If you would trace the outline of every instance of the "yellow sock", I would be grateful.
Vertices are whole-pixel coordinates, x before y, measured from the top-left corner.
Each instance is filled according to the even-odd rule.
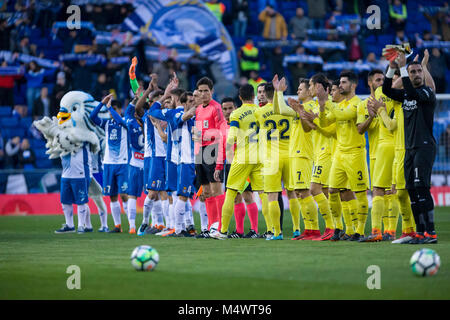
[[[343,230],[342,215],[342,204],[341,202],[339,193],[330,193],[329,196],[329,204],[331,213],[333,217],[334,222],[337,229]]]
[[[319,195],[314,196],[314,198],[319,208],[321,215],[325,222],[326,226],[326,228],[333,229],[335,228],[333,218],[331,214],[330,206],[328,200],[325,195],[324,193],[317,194]]]
[[[289,206],[292,218],[293,224],[293,231],[300,230],[300,206],[299,202],[297,198],[291,198],[293,199],[289,199]]]
[[[234,207],[234,201],[237,194],[237,191],[229,189],[227,189],[227,190],[224,202],[222,208],[222,219],[221,232],[225,234],[228,230],[228,229],[231,219],[233,215]]]
[[[311,227],[310,225],[310,230],[319,230],[318,217],[318,213],[316,205],[312,196],[307,196],[309,197],[304,198],[304,202],[306,209],[308,213],[308,217],[310,221]]]
[[[358,226],[358,201],[355,199],[351,199],[353,200],[348,201],[349,210],[349,214],[351,219],[351,224],[353,227],[353,233],[355,233]]]
[[[389,214],[388,210],[389,206],[389,201],[387,196],[385,195],[383,196],[384,202],[384,210],[382,214],[382,220],[384,228],[384,231],[387,231],[389,226],[388,214]]]
[[[281,213],[280,212],[280,208],[278,202],[279,201],[270,201],[268,205],[269,209],[269,213],[273,222],[274,228],[274,235],[277,236],[281,233],[280,218]]]
[[[372,201],[372,209],[371,213],[372,227],[372,232],[377,232],[381,233],[382,223],[382,215],[385,210],[384,209],[385,206],[384,197],[380,196],[375,196]]]
[[[301,216],[303,220],[305,230],[311,230],[311,225],[310,220],[308,216],[308,211],[303,198],[298,198],[298,202],[300,206],[301,212]]]
[[[354,235],[353,226],[352,218],[350,214],[350,206],[349,201],[342,201],[342,209],[344,220],[344,221],[346,228],[346,234],[350,235]]]
[[[262,213],[265,220],[266,226],[266,231],[268,231],[272,232],[273,230],[273,225],[271,217],[269,213],[268,202],[268,198],[266,193],[260,193],[259,195],[261,200],[262,206]]]
[[[398,223],[399,211],[399,202],[397,194],[389,194],[388,197],[390,205],[389,208],[389,216],[388,220],[389,226],[389,231],[394,232],[396,232]]]
[[[411,204],[408,192],[404,189],[400,190],[398,190],[397,193],[399,201],[400,212],[402,216],[402,232],[407,233],[409,233],[415,231],[415,223],[411,207]]]
[[[360,235],[364,235],[366,222],[368,215],[368,201],[366,192],[357,192],[359,193],[355,193],[357,200],[358,207],[357,216],[358,221],[357,225],[356,232],[360,234]]]

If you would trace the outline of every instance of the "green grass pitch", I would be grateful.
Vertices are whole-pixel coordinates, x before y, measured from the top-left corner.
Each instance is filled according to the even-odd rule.
[[[93,215],[94,232],[90,234],[53,234],[64,220],[63,216],[44,216],[0,217],[0,299],[226,299],[446,299],[450,299],[450,208],[436,208],[436,226],[439,238],[438,245],[396,245],[389,243],[374,243],[291,241],[292,227],[290,214],[286,211],[284,218],[284,241],[266,241],[262,239],[230,239],[223,241],[211,239],[168,238],[122,234],[104,234],[95,232],[99,225],[98,217]],[[409,267],[409,260],[414,251],[423,247],[433,248],[441,256],[441,268],[436,276],[428,278],[414,277]],[[154,272],[137,272],[132,268],[129,258],[132,251],[137,245],[152,245],[160,253],[160,262]],[[81,290],[68,290],[66,283],[69,276],[65,271],[69,265],[78,265],[81,270]],[[366,272],[369,265],[379,265],[381,273],[381,289],[368,290],[367,280],[371,275]],[[264,229],[264,220],[260,214],[260,229]],[[137,221],[138,226],[143,216],[138,216]],[[370,219],[366,224],[369,231]],[[127,220],[122,214],[122,222]]]

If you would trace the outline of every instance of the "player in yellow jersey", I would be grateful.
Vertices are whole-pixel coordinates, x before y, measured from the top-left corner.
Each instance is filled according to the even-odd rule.
[[[287,88],[286,81],[284,77],[277,84],[274,80],[274,86],[276,91],[274,102],[274,111],[281,114],[292,118],[292,128],[289,148],[290,166],[290,189],[296,192],[288,192],[288,197],[290,200],[290,206],[296,210],[296,206],[299,202],[305,225],[305,231],[292,239],[297,240],[311,240],[320,239],[321,236],[318,223],[318,212],[313,198],[309,189],[311,180],[313,157],[312,135],[311,128],[314,124],[310,123],[302,116],[306,112],[311,112],[314,105],[308,86],[308,81],[300,82],[297,93],[299,101],[290,98],[288,101],[291,107],[287,106],[284,100],[283,93]],[[296,198],[300,199],[296,201]]]
[[[343,239],[357,241],[363,235],[365,223],[368,211],[368,204],[366,192],[368,188],[368,172],[366,160],[365,143],[364,137],[359,134],[356,127],[357,113],[357,107],[361,100],[355,94],[358,78],[353,72],[342,72],[340,76],[340,90],[345,99],[338,104],[332,105],[326,112],[325,105],[328,101],[328,95],[322,86],[317,86],[316,93],[320,107],[319,112],[319,122],[321,126],[327,126],[332,123],[336,123],[336,133],[337,143],[330,172],[330,207],[335,206],[338,193],[341,192],[342,201],[348,202],[349,212],[347,216],[344,210],[344,219],[346,226],[346,235]],[[330,240],[340,240],[341,229],[336,228],[333,236]],[[349,182],[351,190],[346,189]],[[353,229],[356,224],[356,230]]]
[[[264,166],[263,172],[264,176],[264,192],[268,195],[269,211],[270,217],[275,230],[281,232],[278,238],[282,238],[281,225],[280,216],[281,218],[281,211],[278,202],[279,195],[282,191],[282,180],[289,196],[294,192],[290,187],[290,173],[289,150],[289,145],[292,123],[292,118],[278,114],[275,114],[273,104],[267,104],[260,108],[255,112],[255,116],[259,124],[260,129],[259,134],[260,148],[264,149],[261,154]],[[300,223],[299,219],[300,213],[299,205],[290,208],[293,224],[294,234],[300,235]],[[265,90],[268,94],[273,96],[274,92],[274,88],[272,83],[264,83]],[[271,202],[276,202],[277,208],[273,208],[276,206]],[[277,82],[277,76],[273,79]],[[268,239],[273,237],[265,237]]]
[[[220,232],[216,232],[211,236],[217,239],[226,239],[228,229],[232,215],[233,215],[234,201],[238,192],[244,189],[247,179],[250,179],[253,191],[257,191],[261,194],[264,188],[264,183],[262,173],[263,166],[259,157],[258,134],[259,128],[254,114],[258,107],[253,103],[255,96],[254,89],[251,85],[245,84],[239,90],[239,96],[242,102],[242,106],[231,113],[230,118],[230,129],[228,133],[226,146],[227,158],[232,161],[227,181],[227,190],[225,200],[222,209],[222,220]],[[236,142],[236,149],[233,157],[232,152]],[[265,197],[261,197],[261,201],[265,202]]]

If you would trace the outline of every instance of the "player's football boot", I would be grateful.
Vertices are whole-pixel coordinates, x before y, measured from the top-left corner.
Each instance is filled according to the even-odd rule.
[[[109,232],[109,228],[106,226],[100,228],[96,231],[105,233]]]
[[[410,240],[410,241],[404,243],[407,244],[424,244],[425,242],[425,236],[419,233],[416,233],[415,237]]]
[[[129,234],[136,234],[136,229],[135,228],[131,228],[129,231]]]
[[[425,235],[425,242],[423,243],[428,244],[436,244],[438,242],[436,232],[433,232],[432,234],[425,232],[424,237]]]
[[[314,240],[325,241],[329,240],[333,237],[334,233],[334,229],[326,228],[324,232],[320,238],[321,239],[316,239]]]
[[[341,237],[345,234],[343,230],[336,228],[333,235],[330,239],[330,241],[337,241],[341,240]]]
[[[262,238],[266,239],[268,237],[272,237],[273,235],[274,234],[270,231],[267,231],[260,235],[260,238]]]
[[[300,229],[299,231],[298,229],[294,231],[293,234],[292,238],[296,238],[296,237],[300,236],[301,232],[300,234]]]
[[[244,235],[240,233],[237,233],[237,231],[236,231],[232,232],[232,233],[228,235],[228,238],[244,238]]]
[[[141,224],[141,225],[138,230],[137,233],[138,236],[142,236],[144,235],[147,228],[148,228],[148,224],[145,223]]]
[[[88,233],[93,232],[93,228],[89,228],[85,227],[84,230],[84,232]]]
[[[62,224],[62,228],[61,228],[57,230],[55,230],[55,234],[72,233],[76,232],[75,231],[75,227],[70,227],[66,224]]]
[[[265,239],[267,240],[283,240],[283,234],[281,233],[277,236],[273,235],[272,237],[268,238]]]
[[[402,233],[401,237],[391,242],[394,244],[402,244],[408,242],[414,238],[415,236],[415,232],[412,232],[408,233]]]
[[[113,229],[108,232],[109,233],[122,233],[121,225],[116,225]]]
[[[259,234],[252,229],[250,229],[250,231],[243,237],[246,238],[259,238]]]
[[[349,234],[344,233],[340,239],[341,240],[345,241],[349,241],[351,239],[351,235],[347,235]]]
[[[372,233],[366,237],[362,237],[357,241],[360,242],[377,242],[382,241],[382,234],[379,232]]]
[[[394,241],[395,239],[395,232],[393,231],[386,231],[383,233],[382,240],[383,241]]]
[[[223,233],[219,231],[217,231],[213,233],[210,233],[211,238],[217,239],[220,240],[224,240],[228,238],[228,237],[227,233]]]
[[[83,226],[79,226],[77,230],[78,235],[79,234],[81,234],[85,233],[85,228]]]
[[[145,234],[149,234],[153,235],[160,232],[163,229],[157,228],[160,227],[156,225],[149,228],[146,228],[145,233]]]
[[[319,240],[321,236],[320,231],[321,230],[308,230],[310,231],[309,234],[301,239],[299,240]]]
[[[360,241],[358,240],[362,238],[365,236],[358,234],[360,233],[354,233],[349,240],[350,241]]]
[[[195,236],[197,234],[195,229],[194,226],[195,225],[189,225],[187,229],[187,233],[188,231],[191,235]]]
[[[194,237],[198,239],[202,238],[206,239],[211,238],[210,235],[209,231],[207,230],[205,230],[201,232],[196,236]]]
[[[170,236],[171,234],[175,233],[175,229],[173,228],[174,229],[169,229],[164,232],[160,233],[161,236],[164,237]]]
[[[291,239],[294,240],[302,240],[304,238],[309,236],[312,230],[306,229],[298,236]]]

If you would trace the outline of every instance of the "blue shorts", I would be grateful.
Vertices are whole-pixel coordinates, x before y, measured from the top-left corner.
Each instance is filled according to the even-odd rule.
[[[79,178],[61,178],[61,193],[60,195],[62,204],[75,204],[79,205],[84,204],[88,202],[88,186],[91,179]]]
[[[99,173],[94,173],[93,175],[94,179],[100,184],[101,187],[103,184],[103,172],[97,172]]]
[[[128,189],[128,195],[139,197],[142,195],[143,188],[144,174],[144,168],[139,168],[131,165],[129,166],[128,177],[129,184]]]
[[[103,179],[103,194],[107,196],[115,196],[119,194],[127,194],[128,190],[128,164],[104,164]]]
[[[177,165],[171,161],[166,161],[166,190],[169,191],[176,191],[177,189]]]
[[[195,187],[195,164],[179,164],[177,167],[178,176],[177,185],[177,195],[186,197],[191,198],[193,194],[197,191]]]
[[[148,190],[158,191],[162,191],[166,190],[165,181],[166,181],[165,176],[165,157],[149,157],[144,159],[144,177],[145,189]]]

